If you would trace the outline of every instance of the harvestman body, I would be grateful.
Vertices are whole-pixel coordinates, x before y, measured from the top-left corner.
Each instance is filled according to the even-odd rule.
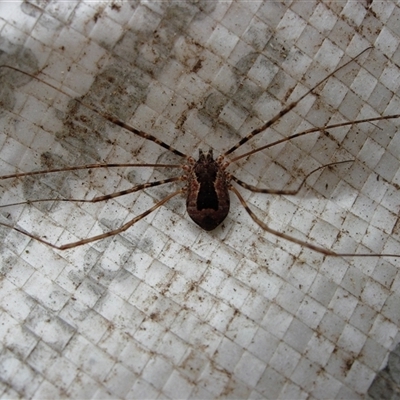
[[[309,176],[320,169],[330,166],[353,161],[344,161],[328,164],[315,169],[308,174],[296,190],[281,190],[261,189],[243,182],[227,171],[229,165],[243,158],[270,147],[308,134],[357,123],[379,121],[379,120],[399,118],[400,114],[366,119],[311,129],[298,133],[227,160],[226,156],[232,153],[255,136],[267,129],[296,106],[303,99],[336,72],[350,63],[370,48],[368,48],[330,74],[296,101],[291,103],[269,121],[260,127],[252,131],[222,155],[214,159],[212,151],[205,153],[199,149],[199,157],[197,161],[149,134],[138,130],[128,125],[109,114],[98,110],[78,99],[76,101],[111,122],[141,137],[154,142],[175,154],[186,159],[187,163],[183,165],[155,164],[95,164],[0,176],[0,180],[67,171],[100,168],[129,167],[182,168],[185,173],[181,176],[139,185],[127,190],[94,198],[90,200],[70,199],[42,199],[4,205],[0,207],[5,207],[37,202],[50,201],[100,202],[148,188],[172,182],[186,181],[186,186],[170,194],[143,213],[137,216],[117,229],[89,238],[58,246],[19,228],[0,221],[0,225],[13,229],[31,238],[57,249],[64,250],[99,240],[122,232],[180,193],[186,193],[187,199],[187,212],[194,222],[207,231],[211,231],[221,224],[228,214],[230,205],[229,191],[233,191],[249,215],[261,228],[272,234],[320,253],[330,256],[343,256],[374,257],[378,256],[395,257],[400,257],[400,254],[363,254],[337,253],[313,244],[292,237],[269,227],[254,214],[236,187],[232,185],[232,181],[251,191],[260,193],[294,195],[298,193]],[[52,85],[30,74],[9,66],[0,66],[0,68],[8,68],[28,76],[66,95],[66,93]]]
[[[228,214],[230,206],[229,187],[229,176],[225,171],[225,167],[221,164],[222,158],[214,161],[212,150],[205,154],[199,149],[199,158],[192,168],[188,179],[187,202],[187,211],[189,215],[195,223],[205,230],[210,231],[214,229],[221,224]]]

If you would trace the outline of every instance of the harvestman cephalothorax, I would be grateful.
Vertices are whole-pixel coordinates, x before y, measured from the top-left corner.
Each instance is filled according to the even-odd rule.
[[[15,230],[33,239],[59,250],[69,249],[103,239],[123,232],[164,204],[178,194],[186,194],[187,212],[194,222],[207,231],[213,230],[222,223],[229,211],[230,204],[229,191],[233,192],[255,223],[268,232],[279,237],[328,256],[387,257],[400,257],[400,254],[368,254],[338,253],[314,244],[297,239],[286,234],[272,229],[255,215],[233,182],[250,191],[269,194],[286,195],[296,195],[310,176],[314,173],[324,168],[339,164],[352,162],[353,160],[342,161],[321,166],[308,173],[296,190],[285,190],[261,189],[252,185],[247,184],[228,172],[228,168],[232,163],[268,148],[303,136],[339,127],[382,120],[399,118],[400,114],[377,117],[314,128],[301,132],[271,143],[229,159],[230,155],[251,139],[271,126],[295,107],[308,95],[335,73],[352,62],[370,48],[368,48],[335,70],[296,100],[284,108],[273,118],[248,134],[221,155],[214,159],[212,151],[205,153],[200,149],[198,161],[153,136],[126,124],[107,112],[100,111],[80,99],[76,99],[77,102],[114,124],[127,130],[168,150],[186,161],[181,164],[146,164],[142,163],[116,164],[93,164],[29,172],[18,173],[0,176],[0,180],[33,176],[86,169],[124,167],[132,167],[175,168],[184,170],[182,175],[171,178],[138,185],[127,190],[83,200],[79,199],[48,198],[1,205],[0,208],[40,202],[56,201],[83,202],[94,203],[112,199],[148,188],[175,182],[186,182],[185,186],[168,195],[147,210],[116,229],[95,236],[69,243],[57,245],[42,238],[10,224],[0,222],[2,226]],[[68,96],[65,92],[31,74],[10,66],[2,65],[0,70],[11,69],[38,81]]]

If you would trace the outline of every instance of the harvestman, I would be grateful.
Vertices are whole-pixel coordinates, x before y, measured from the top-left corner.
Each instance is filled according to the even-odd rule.
[[[124,224],[118,228],[99,235],[58,246],[19,228],[0,221],[0,225],[13,229],[33,239],[59,250],[69,249],[109,237],[123,232],[140,220],[148,215],[178,194],[186,194],[187,212],[194,222],[207,231],[215,229],[227,216],[230,205],[229,190],[235,194],[251,218],[264,230],[279,237],[328,256],[389,257],[400,257],[400,254],[365,254],[337,253],[319,246],[297,239],[268,227],[264,222],[260,220],[250,208],[238,190],[231,182],[233,181],[244,188],[254,192],[283,195],[296,195],[300,190],[310,175],[325,167],[354,161],[342,161],[321,166],[308,173],[296,190],[285,190],[261,189],[243,182],[227,171],[230,164],[255,153],[293,139],[313,133],[344,126],[381,120],[399,118],[400,114],[371,118],[310,129],[290,136],[237,156],[229,160],[225,158],[254,137],[268,128],[290,111],[303,99],[335,73],[352,62],[370,48],[367,48],[355,57],[335,70],[309,90],[297,100],[291,103],[270,120],[248,134],[237,143],[214,160],[212,150],[205,153],[199,149],[199,157],[197,161],[153,136],[129,126],[106,112],[99,111],[77,98],[77,102],[109,121],[143,138],[151,141],[185,159],[187,163],[179,164],[92,164],[0,176],[0,180],[84,169],[123,167],[179,168],[184,170],[184,175],[171,178],[138,185],[126,190],[93,198],[88,200],[72,199],[46,199],[34,200],[4,205],[0,207],[4,207],[48,201],[66,201],[95,203],[108,200],[145,189],[173,182],[185,181],[186,185],[167,196],[147,210]],[[28,73],[4,64],[1,68],[7,68],[30,77],[68,96],[68,94],[52,85]]]

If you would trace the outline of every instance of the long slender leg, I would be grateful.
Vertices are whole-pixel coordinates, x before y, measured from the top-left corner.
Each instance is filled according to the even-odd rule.
[[[313,170],[309,173],[306,176],[300,184],[297,189],[287,190],[263,189],[248,184],[231,175],[231,179],[246,189],[255,192],[270,194],[287,195],[296,195],[301,189],[305,183],[308,178],[314,173],[324,168],[336,165],[345,163],[354,162],[354,160],[347,160],[345,161],[335,162],[324,165],[317,168]]]
[[[315,90],[315,89],[341,69],[351,63],[359,57],[366,51],[371,49],[373,47],[368,47],[360,53],[355,57],[341,66],[331,73],[326,77],[319,82],[312,88],[309,90],[297,100],[291,103],[287,106],[271,119],[261,126],[257,128],[248,134],[237,143],[224,153],[223,156],[227,156],[236,150],[255,136],[265,130],[273,124],[299,104],[299,102]]]
[[[114,163],[110,164],[89,164],[80,166],[66,167],[54,169],[44,170],[6,175],[0,176],[0,180],[3,180],[13,178],[17,178],[29,176],[60,172],[80,170],[86,169],[105,168],[111,168],[142,167],[165,168],[180,168],[183,166],[180,164],[141,164],[129,163],[119,164]]]
[[[396,114],[394,115],[376,117],[348,122],[335,124],[317,128],[312,128],[307,130],[290,136],[271,143],[250,151],[242,154],[230,160],[226,161],[227,165],[249,156],[258,152],[274,146],[308,134],[327,130],[345,126],[363,123],[369,123],[381,120],[391,119],[395,119],[400,118],[400,114]]]
[[[248,205],[238,190],[234,187],[230,185],[230,190],[234,192],[245,209],[250,216],[261,228],[270,233],[278,237],[282,238],[291,242],[310,249],[319,253],[324,254],[328,256],[353,257],[395,257],[400,258],[400,254],[371,254],[363,253],[359,254],[347,253],[337,253],[319,246],[294,238],[291,236],[281,232],[275,230],[271,228],[257,217],[254,212],[250,209]]]
[[[158,181],[156,181],[139,185],[122,191],[100,196],[95,197],[91,199],[72,199],[52,198],[31,200],[20,202],[3,205],[0,205],[0,209],[1,208],[20,205],[27,204],[50,201],[59,202],[71,202],[90,203],[94,203],[102,201],[106,201],[114,198],[129,194],[145,189],[169,183],[184,180],[181,176]]]
[[[118,228],[96,236],[58,246],[30,233],[23,230],[19,228],[0,222],[0,226],[1,225],[19,232],[24,235],[36,240],[53,248],[61,250],[65,250],[86,244],[112,236],[116,235],[127,230],[130,227],[151,213],[164,204],[172,198],[186,190],[184,187],[178,190],[167,196],[152,207],[141,214],[132,219]]]
[[[188,158],[188,156],[152,135],[139,130],[121,121],[112,115],[105,112],[100,111],[88,104],[79,99],[75,99],[76,102],[96,113],[107,120],[143,138],[151,141],[181,157]],[[5,65],[1,65],[0,68],[7,68],[15,71],[36,80],[69,97],[71,97],[69,94],[59,88],[27,72],[19,70],[19,69],[11,66]]]

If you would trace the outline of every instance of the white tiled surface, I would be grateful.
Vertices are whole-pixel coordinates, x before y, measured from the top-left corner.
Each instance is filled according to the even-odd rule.
[[[327,258],[270,236],[255,225],[232,195],[232,212],[221,228],[207,234],[193,224],[185,212],[185,200],[177,198],[117,237],[63,252],[55,251],[14,231],[0,228],[1,242],[0,321],[0,389],[3,398],[218,398],[362,398],[400,338],[400,259]],[[369,46],[375,47],[325,84],[273,127],[251,143],[246,149],[316,126],[398,112],[400,80],[400,7],[394,2],[228,2],[4,2],[0,3],[0,62],[19,66],[77,96],[84,95],[99,108],[117,112],[120,118],[194,157],[199,147],[222,152],[344,62]],[[309,185],[296,197],[258,195],[242,191],[249,204],[271,227],[340,251],[400,252],[398,215],[400,206],[400,146],[399,119],[336,129],[327,135],[311,135],[255,155],[231,170],[249,184],[261,183],[274,188],[294,187],[308,171],[324,163],[355,158],[356,163],[323,171],[309,179]],[[77,165],[95,162],[178,162],[160,147],[107,124],[95,114],[79,109],[82,118],[69,130],[68,98],[36,81],[1,74],[0,174],[42,169],[49,165]],[[168,186],[102,204],[77,206],[71,203],[0,208],[1,217],[31,232],[63,243],[94,235],[116,227],[166,195]],[[117,191],[154,178],[152,171],[135,169],[51,176],[39,179],[1,182],[1,204],[52,195],[48,187],[67,197],[87,197]]]

